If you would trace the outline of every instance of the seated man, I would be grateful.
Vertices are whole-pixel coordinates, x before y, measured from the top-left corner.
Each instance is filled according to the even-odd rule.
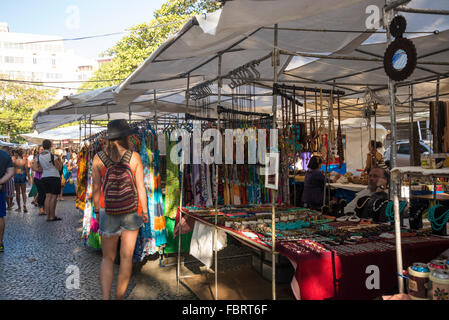
[[[376,167],[371,169],[369,172],[368,188],[361,191],[356,194],[356,196],[344,209],[345,215],[356,215],[361,218],[365,218],[379,220],[380,217],[372,217],[373,211],[380,212],[378,209],[387,207],[386,206],[388,198],[387,189],[389,176],[388,173],[385,169]],[[378,208],[373,210],[366,210],[366,205],[372,206],[376,206],[376,203]],[[357,220],[356,216],[351,220]],[[384,220],[382,215],[380,220]]]

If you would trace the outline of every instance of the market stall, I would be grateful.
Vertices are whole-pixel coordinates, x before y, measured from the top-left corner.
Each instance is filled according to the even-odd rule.
[[[133,116],[153,117],[139,127],[142,138],[135,138],[135,148],[155,161],[147,166],[150,173],[156,171],[157,157],[151,158],[148,150],[156,154],[158,145],[142,151],[143,142],[151,135],[153,143],[156,131],[173,132],[179,129],[190,131],[196,124],[201,136],[209,129],[217,129],[216,142],[226,129],[248,131],[260,128],[266,135],[253,140],[267,142],[262,150],[264,154],[277,151],[279,155],[278,183],[272,182],[269,188],[254,164],[204,163],[193,164],[166,162],[167,173],[163,216],[178,221],[175,234],[179,235],[192,230],[198,234],[202,224],[207,226],[207,265],[215,265],[215,299],[219,298],[217,282],[218,237],[222,231],[272,256],[272,297],[276,300],[276,254],[286,255],[296,268],[292,288],[297,298],[312,299],[373,298],[392,288],[396,278],[399,292],[403,292],[403,266],[418,261],[426,262],[438,256],[448,244],[447,240],[429,234],[429,230],[402,231],[403,247],[401,241],[400,203],[395,183],[391,187],[392,201],[387,201],[375,210],[386,224],[376,221],[342,222],[312,211],[292,206],[291,193],[297,193],[287,185],[292,169],[303,151],[319,154],[325,159],[325,171],[329,174],[331,165],[359,167],[363,160],[365,138],[357,140],[355,156],[343,147],[342,121],[349,118],[363,118],[374,111],[374,124],[367,122],[368,139],[380,140],[377,120],[391,111],[393,146],[395,142],[396,112],[403,112],[397,119],[408,120],[409,113],[395,95],[394,86],[382,69],[381,55],[389,43],[359,45],[370,36],[362,13],[368,4],[383,7],[385,1],[341,1],[339,7],[329,0],[301,2],[286,0],[275,2],[259,2],[256,9],[250,1],[231,1],[219,12],[193,18],[180,31],[165,42],[121,84],[74,103],[65,101],[36,116],[35,124],[47,128],[63,117],[91,119],[127,115],[131,121]],[[414,39],[422,54],[418,60],[418,69],[409,80],[415,85],[415,97],[409,99],[417,102],[428,98],[430,81],[440,78],[447,69],[445,44],[449,33],[445,31]],[[99,147],[96,139],[90,148],[84,150],[83,188],[76,203],[84,212],[84,239],[98,247],[98,226],[89,201],[88,163]],[[165,225],[153,223],[161,216],[159,192],[151,183],[147,186],[155,206],[150,225],[140,232],[149,232],[140,237],[138,258],[158,251],[164,244],[155,245],[155,231],[164,231]],[[370,291],[364,286],[367,275],[363,260],[381,267],[381,285]],[[163,123],[165,105],[176,107],[175,112],[186,114]],[[290,66],[296,57],[319,59],[296,68]],[[182,278],[180,271],[180,252],[185,239],[178,237],[178,285]],[[397,83],[397,97],[407,88],[405,83]],[[424,103],[414,108],[426,117],[426,107]],[[177,143],[167,139],[167,156]],[[310,26],[325,28],[319,38]],[[268,131],[279,128],[279,136],[274,139]],[[175,153],[182,159],[193,156],[188,152]],[[408,1],[397,1],[386,12]],[[395,165],[396,151],[393,147],[391,165]],[[188,224],[187,218],[195,219],[194,226]],[[345,139],[347,148],[352,139]],[[384,16],[386,26],[390,21]],[[192,243],[200,243],[196,237]]]

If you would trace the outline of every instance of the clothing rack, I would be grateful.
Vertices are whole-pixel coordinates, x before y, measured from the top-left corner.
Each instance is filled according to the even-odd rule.
[[[319,93],[320,91],[323,93],[337,95],[341,95],[339,96],[345,95],[345,91],[314,88],[304,87],[300,87],[293,85],[288,85],[276,83],[274,83],[273,86],[273,94],[280,95],[283,93],[280,89],[289,90],[294,90],[298,92],[308,92]]]
[[[281,90],[278,88],[273,87],[273,95],[277,95],[282,97],[285,98],[291,102],[293,102],[293,101],[299,106],[303,106],[303,103],[302,103],[296,99],[295,100],[292,96],[285,93]]]
[[[229,109],[219,105],[217,105],[217,112],[218,114],[225,113],[236,114],[250,116],[260,116],[266,118],[272,118],[272,115],[265,113],[250,112],[244,111],[240,111]]]

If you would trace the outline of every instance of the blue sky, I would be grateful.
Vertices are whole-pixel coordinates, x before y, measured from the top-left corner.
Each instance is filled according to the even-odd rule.
[[[158,9],[167,0],[26,0],[0,0],[0,21],[8,22],[11,32],[29,33],[55,35],[65,38],[72,38],[120,32],[132,26],[152,19],[154,10]],[[65,47],[74,50],[79,55],[91,58],[95,58],[106,49],[111,47],[125,35],[121,34],[107,37],[76,41],[65,41]],[[449,16],[414,15],[405,13],[408,23],[407,31],[427,31],[436,29],[443,30],[449,28]],[[443,9],[449,10],[449,0],[412,0],[408,6],[416,8]],[[384,36],[374,36],[368,42],[384,41]],[[72,18],[76,9],[79,14],[79,23],[74,23]]]
[[[74,38],[102,34],[120,32],[136,24],[150,21],[153,17],[153,12],[161,7],[165,0],[42,0],[7,0],[1,0],[0,5],[0,21],[9,23],[10,32],[29,33],[60,36],[64,38]],[[117,35],[108,37],[65,42],[65,48],[73,49],[80,55],[91,58],[96,58],[101,52],[115,44],[123,35]],[[80,19],[75,19],[78,11]]]

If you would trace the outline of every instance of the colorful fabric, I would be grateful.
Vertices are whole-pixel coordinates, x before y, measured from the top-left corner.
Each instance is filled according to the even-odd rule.
[[[161,184],[159,164],[159,152],[156,145],[155,140],[157,136],[149,134],[147,138],[143,133],[142,136],[140,153],[144,170],[144,182],[146,190],[149,219],[149,223],[144,223],[139,232],[133,258],[134,261],[142,261],[147,256],[160,252],[162,247],[167,243],[167,238],[165,226],[165,218],[163,213]]]
[[[88,180],[88,151],[86,147],[84,147],[79,154],[78,163],[79,163],[77,177],[77,189],[76,208],[84,212],[86,200],[86,195]]]
[[[179,172],[178,165],[172,162],[170,158],[170,154],[173,147],[177,148],[177,141],[170,141],[169,134],[166,135],[167,157],[167,172],[166,176],[165,209],[165,216],[175,220],[176,215],[176,211],[180,203],[180,193]]]
[[[200,206],[202,205],[201,198],[201,178],[200,165],[198,164],[193,164],[192,167],[192,183],[193,187],[194,203],[195,206]]]
[[[167,234],[163,206],[163,202],[161,181],[160,170],[159,158],[160,152],[156,147],[154,157],[154,214],[155,218],[154,223],[154,227],[156,240],[156,244],[159,248],[167,243]],[[157,136],[154,136],[154,139],[157,139]]]
[[[151,255],[157,253],[157,248],[155,239],[154,228],[153,191],[154,189],[153,184],[153,177],[152,173],[150,169],[150,161],[147,146],[146,136],[142,134],[140,154],[144,170],[144,183],[146,191],[147,198],[147,202],[149,221],[140,228],[139,232],[133,257],[134,262],[141,261],[143,260],[145,256]]]
[[[83,231],[82,237],[84,242],[85,246],[89,245],[90,246],[94,248],[98,248],[96,247],[97,242],[92,240],[93,238],[89,236],[91,232],[95,233],[95,224],[92,224],[92,219],[95,219],[94,208],[92,201],[92,190],[93,192],[92,183],[93,185],[92,176],[92,166],[91,161],[89,161],[88,168],[88,177],[86,192],[86,199],[84,204]],[[90,244],[94,244],[93,246]]]

